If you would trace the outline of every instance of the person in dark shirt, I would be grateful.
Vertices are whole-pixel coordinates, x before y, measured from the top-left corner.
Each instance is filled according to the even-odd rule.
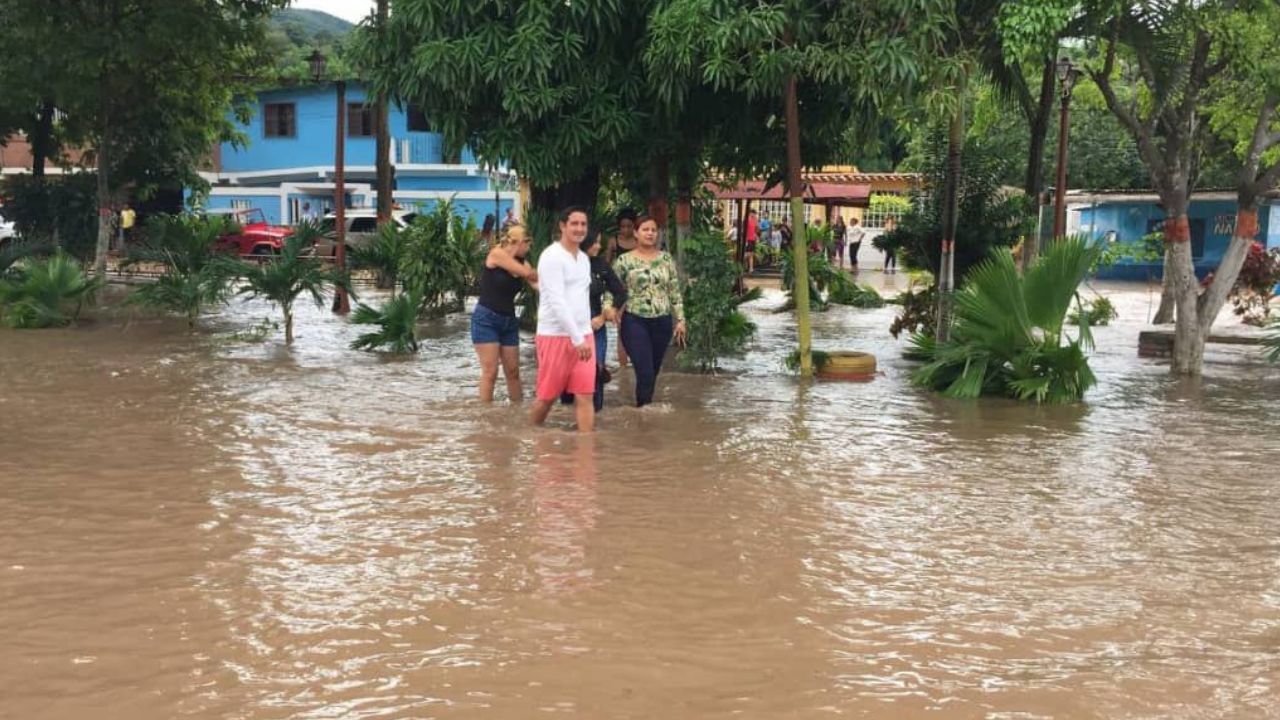
[[[589,255],[591,267],[590,303],[597,365],[596,386],[593,401],[596,412],[601,412],[603,405],[603,387],[611,378],[605,367],[607,344],[607,323],[616,321],[618,310],[626,304],[627,290],[601,253],[600,233],[593,229],[579,247]],[[566,394],[561,397],[562,404],[573,403],[573,396]],[[606,293],[611,297],[611,307],[605,307],[604,300]]]
[[[516,402],[522,401],[522,387],[519,375],[519,321],[515,311],[515,299],[526,282],[537,290],[537,271],[525,260],[530,248],[530,239],[523,225],[515,224],[508,228],[497,245],[488,252],[480,278],[480,297],[471,317],[471,336],[482,370],[479,391],[481,400],[487,403],[492,402],[500,362],[506,378],[510,401]]]

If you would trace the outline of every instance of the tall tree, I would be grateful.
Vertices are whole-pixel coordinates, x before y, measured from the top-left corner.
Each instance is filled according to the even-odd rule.
[[[1272,85],[1264,82],[1256,92],[1231,94],[1231,116],[1252,116],[1250,140],[1246,145],[1239,185],[1244,215],[1237,221],[1237,230],[1202,302],[1192,254],[1188,211],[1206,132],[1205,114],[1212,90],[1226,69],[1234,67],[1237,77],[1249,77],[1244,68],[1256,60],[1230,41],[1241,38],[1242,24],[1274,19],[1273,3],[1229,0],[1164,0],[1115,6],[1099,3],[1108,13],[1097,12],[1097,65],[1088,70],[1110,109],[1133,137],[1166,213],[1163,230],[1165,242],[1165,290],[1156,322],[1167,321],[1171,308],[1175,317],[1175,345],[1172,369],[1176,374],[1195,375],[1201,372],[1204,343],[1227,292],[1234,283],[1250,240],[1240,233],[1256,233],[1257,197],[1275,177],[1263,164],[1263,154],[1273,143],[1275,104],[1268,98]],[[1119,73],[1130,72],[1142,90],[1127,101],[1117,90]],[[1265,51],[1264,47],[1250,47],[1250,51]]]
[[[377,214],[379,225],[390,221],[393,205],[393,171],[390,160],[391,144],[388,94],[385,88],[377,91],[375,119],[376,125],[376,172]],[[385,43],[387,25],[389,20],[389,0],[377,0],[375,23],[375,31],[379,43]]]
[[[30,52],[21,65],[28,74],[26,82],[40,82],[42,99],[64,112],[63,138],[94,148],[98,175],[99,228],[95,264],[98,274],[104,273],[118,196],[127,186],[143,190],[165,183],[197,183],[196,169],[215,140],[232,137],[233,128],[226,115],[238,86],[227,78],[244,77],[256,65],[252,50],[261,28],[259,20],[288,0],[221,0],[215,4],[201,0],[55,0],[47,4],[13,0],[0,0],[0,15],[38,23],[37,6],[70,30],[48,46],[23,44]]]
[[[1238,3],[1233,11],[1208,18],[1209,30],[1214,41],[1214,60],[1224,66],[1224,72],[1210,89],[1208,111],[1212,130],[1223,140],[1231,144],[1237,164],[1236,178],[1237,210],[1232,238],[1210,285],[1201,297],[1197,307],[1198,328],[1194,343],[1189,351],[1181,353],[1189,368],[1197,370],[1201,364],[1206,336],[1234,285],[1259,228],[1258,211],[1262,196],[1280,183],[1280,52],[1273,34],[1280,25],[1280,4],[1265,0],[1246,1]]]
[[[602,165],[612,161],[624,143],[636,136],[644,120],[644,80],[639,60],[645,19],[651,3],[646,0],[565,3],[561,0],[497,0],[481,3],[459,3],[454,0],[398,0],[389,20],[384,42],[366,34],[357,39],[356,50],[364,66],[371,69],[374,89],[388,92],[394,100],[419,106],[452,147],[470,146],[480,157],[490,161],[505,160],[533,184],[534,205],[594,204]]]

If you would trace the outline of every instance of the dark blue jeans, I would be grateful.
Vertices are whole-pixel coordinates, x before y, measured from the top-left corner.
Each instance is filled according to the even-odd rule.
[[[604,378],[599,369],[605,364],[608,337],[607,326],[603,326],[598,330],[594,331],[595,348],[597,371],[595,389],[593,397],[593,405],[596,412],[600,412],[603,406]],[[569,405],[574,403],[574,396],[569,393],[564,393],[561,397],[562,404]]]
[[[620,331],[620,338],[634,368],[636,388],[636,406],[641,407],[652,402],[656,384],[656,378],[660,370],[667,350],[673,337],[674,323],[671,315],[649,318],[640,317],[628,312],[623,315]]]

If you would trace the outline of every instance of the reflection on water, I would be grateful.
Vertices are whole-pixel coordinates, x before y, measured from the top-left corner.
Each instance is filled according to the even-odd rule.
[[[395,360],[343,349],[357,330],[319,310],[304,309],[296,348],[230,339],[271,312],[248,302],[209,320],[211,332],[189,337],[178,322],[113,317],[69,331],[0,333],[0,698],[0,718],[527,717],[545,712],[585,717],[857,717],[1034,718],[1275,717],[1280,697],[1280,551],[1277,539],[1280,379],[1239,348],[1213,348],[1202,381],[1172,381],[1161,365],[1135,359],[1136,335],[1150,304],[1145,290],[1118,293],[1121,321],[1097,330],[1099,386],[1084,406],[1040,409],[1003,401],[956,402],[910,389],[899,345],[884,332],[893,311],[833,310],[815,317],[816,346],[875,351],[883,376],[867,384],[800,383],[780,370],[794,336],[789,316],[770,313],[776,295],[750,308],[762,332],[752,351],[717,377],[665,374],[654,408],[625,408],[626,373],[611,387],[598,434],[580,439],[561,412],[546,430],[528,429],[523,407],[474,405],[476,370],[463,315],[430,326],[421,356]],[[873,279],[905,287],[904,276]]]

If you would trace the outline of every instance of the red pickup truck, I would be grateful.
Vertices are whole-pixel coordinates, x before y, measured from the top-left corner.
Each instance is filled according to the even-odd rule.
[[[255,209],[227,209],[209,210],[204,213],[210,217],[223,217],[235,223],[238,230],[220,238],[218,242],[219,249],[228,252],[234,252],[243,256],[260,256],[278,254],[281,250],[285,239],[295,231],[289,227],[269,224],[261,210]]]

